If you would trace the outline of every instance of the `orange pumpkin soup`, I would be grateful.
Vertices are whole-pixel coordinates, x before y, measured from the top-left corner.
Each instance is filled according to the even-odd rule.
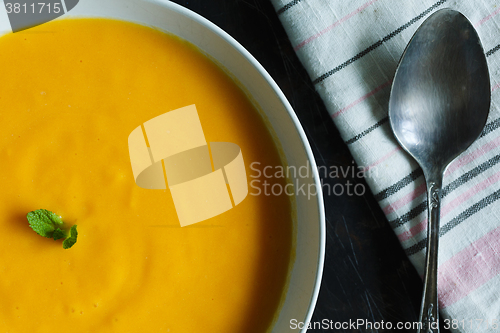
[[[186,227],[180,226],[169,190],[148,190],[135,185],[126,139],[132,130],[146,121],[171,110],[195,104],[207,141],[235,142],[241,149],[249,177],[251,162],[273,166],[282,165],[278,152],[260,116],[245,95],[221,69],[188,43],[153,29],[126,22],[101,19],[72,19],[56,21],[0,38],[0,184],[0,328],[5,332],[169,332],[264,333],[271,325],[284,294],[288,271],[293,256],[291,203],[287,196],[248,195],[239,205],[220,215]],[[40,208],[55,211],[69,225],[78,224],[78,242],[70,249],[63,249],[60,242],[38,236],[28,225],[25,213]]]

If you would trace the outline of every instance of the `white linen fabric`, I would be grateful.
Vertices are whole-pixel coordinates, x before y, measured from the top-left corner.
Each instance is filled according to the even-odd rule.
[[[427,230],[426,187],[421,170],[413,159],[402,150],[393,137],[388,120],[388,104],[391,83],[399,60],[407,44],[418,27],[431,13],[442,8],[450,8],[460,11],[469,19],[478,32],[488,61],[492,92],[491,108],[487,124],[480,138],[450,165],[445,174],[442,194],[439,262],[439,294],[441,315],[454,323],[451,330],[455,332],[500,332],[500,88],[500,2],[493,0],[463,1],[457,0],[354,0],[349,1],[305,0],[271,0],[297,54],[303,64],[358,165],[366,167],[366,180],[407,254],[419,273],[423,274]]]

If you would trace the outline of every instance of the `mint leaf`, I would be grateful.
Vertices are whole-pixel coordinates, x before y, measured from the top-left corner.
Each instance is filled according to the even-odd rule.
[[[38,209],[38,210],[27,213],[27,218],[30,226],[36,233],[44,237],[51,238],[55,240],[62,239],[64,238],[63,244],[63,248],[66,249],[71,248],[76,242],[78,233],[75,224],[70,228],[69,232],[59,228],[64,226],[61,217],[50,211],[43,209]]]
[[[64,238],[66,238],[66,233],[62,230],[59,228],[58,228],[53,232],[52,237],[55,241],[56,240]]]
[[[70,236],[63,241],[63,247],[64,249],[68,249],[70,248],[76,243],[78,234],[76,225],[73,225],[70,230]]]
[[[41,209],[27,213],[27,217],[30,227],[41,236],[51,238],[56,226],[63,224],[61,218],[52,212],[44,209]]]

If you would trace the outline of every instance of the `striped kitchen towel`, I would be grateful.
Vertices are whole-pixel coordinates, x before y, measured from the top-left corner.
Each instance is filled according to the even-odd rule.
[[[462,12],[476,28],[481,39],[490,70],[492,93],[491,111],[487,124],[480,138],[450,165],[445,174],[442,195],[439,264],[439,292],[441,312],[445,318],[460,320],[455,332],[500,332],[500,199],[500,68],[500,2],[493,0],[362,0],[340,1],[314,0],[271,0],[297,54],[310,76],[336,125],[358,164],[368,169],[366,180],[410,259],[419,272],[423,274],[426,232],[426,188],[423,175],[416,163],[402,150],[393,137],[388,120],[388,102],[392,80],[399,60],[408,42],[420,24],[433,12],[442,8],[450,8]],[[476,319],[484,320],[479,328]]]

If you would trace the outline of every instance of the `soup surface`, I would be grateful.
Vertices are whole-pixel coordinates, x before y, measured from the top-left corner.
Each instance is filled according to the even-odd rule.
[[[259,167],[282,165],[278,152],[260,116],[241,90],[222,70],[188,43],[153,29],[125,22],[101,19],[65,19],[0,38],[0,184],[0,329],[4,332],[169,332],[204,333],[265,332],[274,320],[285,290],[289,265],[293,257],[293,230],[290,197],[258,194],[252,188],[244,201],[225,213],[199,223],[181,228],[169,190],[148,190],[136,186],[132,172],[127,140],[132,130],[146,121],[171,110],[195,103],[207,141],[233,142],[241,148],[249,181],[258,175],[250,166],[255,161]],[[38,236],[27,224],[26,213],[42,208],[54,211],[69,225],[78,224],[78,241],[71,249],[63,250],[61,242]],[[261,178],[272,184],[281,179],[267,179]]]

